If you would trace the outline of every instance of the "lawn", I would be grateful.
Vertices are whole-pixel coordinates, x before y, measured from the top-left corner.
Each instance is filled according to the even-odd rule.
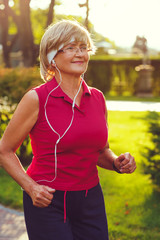
[[[156,191],[149,178],[149,176],[144,175],[140,165],[142,158],[140,153],[142,150],[144,145],[148,143],[149,145],[149,138],[147,132],[147,124],[145,120],[146,112],[126,112],[110,111],[108,120],[109,124],[109,136],[110,148],[118,154],[123,153],[127,151],[134,155],[137,163],[137,168],[136,172],[130,175],[125,174],[123,175],[99,169],[101,183],[104,193],[106,207],[106,211],[108,216],[108,223],[110,236],[110,240],[149,240],[153,239],[156,240],[160,239],[160,207],[159,203],[160,199],[160,194]]]
[[[108,117],[109,129],[109,136],[110,148],[118,154],[123,153],[127,151],[134,155],[137,163],[137,168],[136,172],[130,175],[124,174],[119,174],[111,171],[107,171],[99,168],[100,181],[103,189],[108,219],[108,224],[110,236],[110,240],[156,240],[160,239],[160,203],[159,205],[160,195],[153,185],[148,176],[144,175],[141,166],[142,157],[140,152],[145,144],[149,143],[149,138],[147,132],[147,123],[145,119],[146,112],[129,112],[109,111]],[[13,208],[18,208],[22,209],[22,192],[20,187],[0,168],[0,202]]]

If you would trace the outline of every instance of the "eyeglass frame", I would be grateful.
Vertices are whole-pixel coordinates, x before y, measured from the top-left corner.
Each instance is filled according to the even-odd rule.
[[[67,50],[71,49],[74,50],[69,52],[68,50],[68,53],[74,53],[74,54],[78,52],[76,51],[80,51],[82,53],[87,53],[93,50],[91,49],[87,49],[86,45],[85,47],[83,46],[81,47],[69,47],[62,49],[58,50],[57,54],[58,53],[60,52],[67,53]]]

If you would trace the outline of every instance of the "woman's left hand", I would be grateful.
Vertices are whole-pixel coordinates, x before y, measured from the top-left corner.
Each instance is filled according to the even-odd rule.
[[[122,154],[117,158],[114,160],[114,164],[117,169],[122,173],[133,173],[135,171],[136,167],[136,163],[134,157],[129,153],[125,153],[123,154]]]

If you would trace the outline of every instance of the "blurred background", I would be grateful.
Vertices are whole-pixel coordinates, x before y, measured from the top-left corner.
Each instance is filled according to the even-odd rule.
[[[152,95],[159,96],[160,92],[159,80],[160,38],[160,34],[158,28],[158,24],[160,21],[159,8],[160,4],[158,0],[147,1],[143,0],[101,0],[97,1],[93,0],[44,0],[27,0],[23,1],[15,0],[0,0],[0,64],[1,68],[27,68],[40,66],[38,58],[40,41],[45,29],[48,25],[61,19],[75,19],[83,24],[89,31],[95,42],[97,49],[95,56],[91,57],[90,65],[86,75],[86,79],[89,84],[99,88],[106,94],[112,95],[131,96],[137,95],[138,96],[147,97]],[[11,70],[1,71],[1,79],[12,71]],[[17,71],[14,69],[15,76]],[[37,81],[35,76],[33,80]]]
[[[94,40],[97,50],[96,54],[91,57],[88,69],[85,75],[85,79],[90,86],[96,87],[104,93],[107,102],[114,101],[116,108],[108,110],[109,140],[111,149],[118,154],[129,151],[135,157],[137,164],[136,173],[129,175],[118,174],[114,172],[98,169],[104,194],[110,235],[110,240],[160,240],[160,167],[160,41],[160,34],[159,30],[160,18],[160,0],[56,0],[0,0],[0,138],[12,116],[15,109],[25,92],[33,87],[43,83],[39,73],[39,46],[41,38],[48,25],[62,19],[75,19],[86,27]],[[11,208],[23,210],[22,193],[19,186],[10,178],[4,170],[0,168],[0,203]],[[28,136],[16,152],[26,169],[32,160],[32,152]],[[156,111],[139,111],[139,104],[145,102],[149,107],[152,102],[159,105]],[[128,106],[128,111],[119,111],[121,103],[125,101]],[[137,111],[130,111],[130,101],[137,107]],[[4,234],[4,239],[12,239],[8,235],[8,229]],[[11,230],[13,239],[17,239]],[[0,240],[2,234],[0,225]]]

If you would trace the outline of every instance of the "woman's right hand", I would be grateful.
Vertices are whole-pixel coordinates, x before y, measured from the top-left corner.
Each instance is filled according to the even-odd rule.
[[[53,194],[56,190],[51,188],[47,186],[37,184],[34,186],[32,186],[32,189],[30,193],[29,194],[32,200],[34,206],[42,208],[47,207],[49,206],[53,198]]]

